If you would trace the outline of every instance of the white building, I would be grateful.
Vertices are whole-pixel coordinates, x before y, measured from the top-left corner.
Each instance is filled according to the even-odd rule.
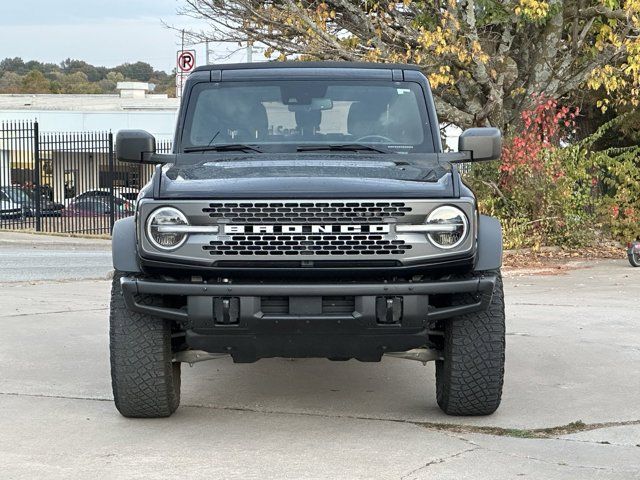
[[[40,133],[118,132],[123,129],[141,129],[149,131],[160,141],[172,140],[180,100],[151,93],[152,86],[146,83],[123,82],[118,84],[119,94],[107,95],[60,95],[56,94],[34,95],[28,94],[0,95],[0,123],[8,122],[9,128],[0,132],[0,186],[16,184],[23,185],[34,182],[36,174],[33,147],[20,128],[12,122],[38,121]],[[109,159],[107,153],[81,143],[50,145],[45,151],[41,150],[42,165],[40,175],[40,184],[50,187],[52,200],[65,203],[80,192],[109,185],[114,174],[116,186],[139,187],[147,176],[140,166],[118,165],[115,174],[109,173]]]
[[[152,88],[150,84],[134,82],[122,82],[118,84],[119,94],[102,95],[26,94],[8,94],[0,95],[0,121],[38,121],[41,132],[111,131],[115,133],[122,129],[140,129],[147,130],[161,140],[173,139],[176,118],[180,100],[162,95],[150,93]]]

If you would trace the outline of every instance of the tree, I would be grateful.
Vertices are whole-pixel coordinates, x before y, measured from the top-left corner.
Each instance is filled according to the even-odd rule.
[[[30,69],[27,69],[23,60],[19,57],[15,57],[13,58],[6,58],[0,62],[0,72],[10,72],[15,73],[19,75],[24,75],[28,73]]]
[[[63,72],[67,74],[74,74],[80,72],[86,75],[88,81],[95,82],[104,78],[104,75],[95,67],[91,65],[86,62],[79,60],[67,59],[62,62],[60,66]]]
[[[0,92],[8,94],[19,94],[22,90],[22,77],[16,73],[12,72],[5,72],[0,78]]]
[[[117,72],[109,72],[104,79],[100,80],[97,84],[100,90],[100,93],[115,93],[117,90],[117,83],[124,81],[124,77],[121,73]]]
[[[128,79],[144,82],[148,82],[153,75],[154,71],[153,67],[149,64],[144,62],[138,62],[134,63],[126,63],[114,68],[115,71],[122,73],[123,76]]]
[[[600,107],[627,103],[640,104],[640,2],[636,0],[434,0],[430,1],[334,0],[308,1],[296,0],[186,0],[182,14],[209,21],[210,31],[190,32],[191,39],[238,42],[261,43],[267,47],[267,54],[283,59],[298,56],[308,59],[362,61],[407,62],[419,64],[429,76],[442,120],[464,127],[489,124],[503,127],[518,119],[520,113],[530,107],[536,94],[556,99],[569,95],[583,87],[605,90],[607,96]]]
[[[62,76],[59,81],[60,83],[60,93],[69,94],[92,94],[101,93],[100,87],[95,83],[90,83],[87,76],[88,75],[81,71],[77,71],[74,73]]]
[[[51,93],[51,86],[49,80],[45,77],[43,73],[37,70],[31,70],[22,80],[21,92],[23,93],[42,94]]]
[[[171,92],[175,90],[173,77],[162,71],[154,71],[153,67],[147,63],[141,62],[121,65],[115,68],[97,67],[80,60],[67,59],[59,64],[45,63],[33,60],[26,62],[17,56],[16,58],[6,58],[0,62],[0,94],[25,93],[57,93],[84,94],[115,93],[117,83],[128,79],[157,84],[159,92]]]

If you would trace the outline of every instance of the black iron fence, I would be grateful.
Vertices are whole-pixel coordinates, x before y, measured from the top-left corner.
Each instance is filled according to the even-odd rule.
[[[154,167],[150,165],[120,164],[114,158],[114,135],[110,132],[55,133],[41,133],[37,122],[2,122],[0,126],[0,229],[5,229],[84,234],[110,234],[115,221],[132,214],[138,192],[150,178]],[[158,152],[169,153],[172,147],[170,142],[158,142]]]

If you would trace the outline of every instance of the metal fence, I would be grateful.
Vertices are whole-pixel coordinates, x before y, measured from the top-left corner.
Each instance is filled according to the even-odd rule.
[[[110,132],[55,133],[40,133],[38,122],[2,122],[0,126],[0,229],[31,230],[46,232],[89,234],[110,234],[115,221],[132,214],[138,192],[150,178],[153,171],[153,165],[122,164],[114,161],[114,135]],[[172,147],[170,142],[158,142],[158,152],[169,153]]]

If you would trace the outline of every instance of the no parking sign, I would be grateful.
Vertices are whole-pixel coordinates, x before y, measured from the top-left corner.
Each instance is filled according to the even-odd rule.
[[[178,51],[177,60],[177,69],[179,72],[188,74],[195,68],[196,64],[196,54],[195,50],[184,50]]]
[[[177,52],[176,77],[176,97],[181,98],[185,79],[188,74],[191,73],[196,66],[196,54],[195,50],[182,50]]]

